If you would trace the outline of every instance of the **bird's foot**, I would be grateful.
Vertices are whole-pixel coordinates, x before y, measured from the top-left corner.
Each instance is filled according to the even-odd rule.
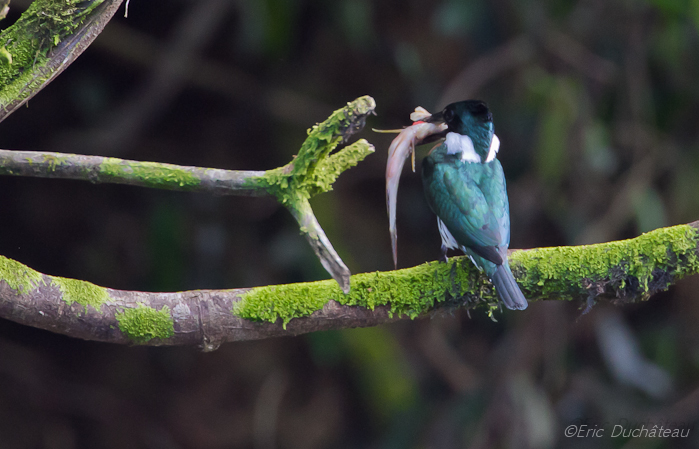
[[[444,263],[448,262],[447,252],[448,248],[444,245],[441,245],[441,255],[439,259],[440,262]]]

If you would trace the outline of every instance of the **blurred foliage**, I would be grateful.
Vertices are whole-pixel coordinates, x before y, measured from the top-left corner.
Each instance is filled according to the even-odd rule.
[[[403,127],[415,105],[434,110],[467,97],[486,100],[493,111],[511,203],[513,248],[576,244],[628,238],[656,227],[699,220],[699,86],[699,0],[468,1],[266,0],[237,2],[172,0],[168,2],[131,1],[128,19],[116,17],[90,49],[28,105],[0,124],[3,148],[72,152],[233,169],[270,169],[287,163],[303,141],[307,129],[346,102],[366,93],[376,98],[378,116],[370,119],[369,128]],[[0,321],[0,447],[5,448],[238,448],[384,447],[479,448],[686,448],[699,446],[699,302],[699,280],[691,278],[647,303],[614,308],[599,305],[581,317],[582,304],[534,303],[526,312],[498,314],[496,323],[480,314],[463,313],[372,329],[339,331],[257,342],[229,344],[207,355],[190,348],[127,348],[79,341]],[[78,182],[0,177],[0,253],[50,274],[84,279],[113,288],[151,290],[242,287],[318,279],[326,275],[286,211],[270,199],[211,197]],[[318,219],[352,273],[392,269],[382,177],[390,137],[366,131],[360,135],[376,145],[378,152],[338,178],[333,191],[312,200]],[[398,203],[401,267],[438,258],[439,238],[434,218],[423,201],[419,176],[405,171]],[[610,438],[615,423],[692,426],[688,438]],[[567,438],[563,432],[570,424],[605,427],[603,438]],[[12,23],[29,1],[14,0],[3,27]],[[209,16],[201,12],[216,7],[226,12]],[[652,379],[669,384],[664,391]]]

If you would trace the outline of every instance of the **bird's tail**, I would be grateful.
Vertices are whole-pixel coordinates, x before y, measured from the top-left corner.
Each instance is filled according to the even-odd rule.
[[[498,265],[496,270],[492,277],[492,281],[500,298],[508,309],[515,310],[521,310],[526,309],[528,305],[527,301],[515,280],[509,266],[506,261],[502,265]]]

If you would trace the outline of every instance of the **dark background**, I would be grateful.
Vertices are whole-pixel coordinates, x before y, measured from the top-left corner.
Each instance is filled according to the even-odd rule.
[[[333,191],[312,199],[316,216],[352,273],[392,269],[383,178],[390,137],[368,129],[401,127],[417,104],[435,112],[449,102],[475,97],[487,101],[494,115],[511,204],[513,248],[592,243],[632,237],[654,228],[699,220],[699,120],[699,2],[695,0],[572,1],[554,0],[393,1],[347,0],[183,1],[133,0],[126,20],[122,9],[85,54],[34,99],[0,124],[1,148],[106,155],[130,159],[233,169],[263,170],[286,164],[302,143],[308,128],[359,95],[373,95],[378,111],[360,136],[375,144],[378,152],[341,176]],[[619,307],[600,305],[581,317],[581,303],[535,302],[524,312],[505,311],[493,322],[478,311],[371,328],[229,344],[208,355],[191,348],[124,347],[76,340],[0,320],[0,449],[9,448],[645,448],[686,448],[699,446],[699,279],[691,278],[644,303]],[[111,288],[154,291],[244,287],[327,278],[287,211],[271,200],[189,194],[74,181],[3,177],[0,181],[0,253],[48,274],[84,279]],[[440,241],[435,221],[423,200],[419,176],[405,171],[398,200],[399,263],[403,268],[438,258]],[[612,438],[615,423],[628,430],[656,425],[689,431],[689,438]],[[600,438],[567,438],[563,431],[572,424],[605,431]],[[29,2],[16,0],[3,26],[9,25]]]

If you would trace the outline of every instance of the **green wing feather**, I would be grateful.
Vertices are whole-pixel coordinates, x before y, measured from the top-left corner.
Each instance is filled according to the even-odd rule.
[[[494,263],[500,264],[504,261],[499,248],[503,243],[501,222],[493,212],[489,203],[480,186],[482,177],[491,175],[492,167],[480,164],[470,164],[459,161],[448,163],[437,163],[434,159],[427,161],[429,168],[425,170],[426,194],[431,208],[445,224],[458,243],[471,249],[477,254]],[[496,196],[500,196],[498,192],[489,192]]]

